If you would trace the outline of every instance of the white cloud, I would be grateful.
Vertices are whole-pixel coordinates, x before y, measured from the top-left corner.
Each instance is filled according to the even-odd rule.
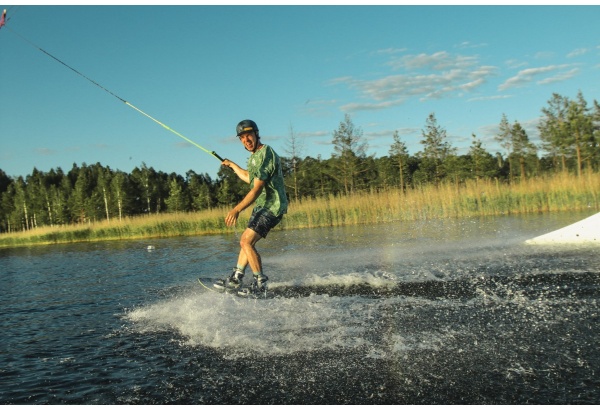
[[[508,79],[497,88],[500,90],[504,90],[512,88],[521,87],[525,86],[533,82],[536,78],[553,73],[560,72],[550,77],[545,78],[539,81],[538,84],[545,84],[550,82],[563,81],[574,76],[578,71],[571,70],[566,72],[565,69],[572,67],[571,65],[564,64],[562,65],[553,65],[542,67],[524,69],[520,71],[514,76]]]
[[[306,138],[316,138],[320,137],[329,136],[331,135],[331,131],[314,131],[310,132],[300,132],[297,134],[299,137]]]
[[[506,66],[512,69],[520,68],[521,67],[526,66],[529,64],[527,62],[521,61],[514,59],[510,59],[505,62]]]
[[[346,83],[352,81],[352,77],[350,76],[342,76],[344,77],[340,77],[329,80],[328,83],[330,85],[334,85],[342,83]]]
[[[364,101],[348,103],[341,107],[344,112],[371,110],[380,110],[396,106],[405,103],[410,97],[415,97],[421,100],[439,99],[452,95],[460,95],[465,92],[471,92],[483,86],[489,78],[497,74],[497,67],[479,64],[478,58],[474,56],[454,55],[444,51],[431,54],[408,55],[392,58],[388,65],[395,70],[404,70],[404,73],[384,76],[370,80],[362,80],[349,76],[339,77],[328,81],[332,85],[344,85],[349,88],[359,90]]]
[[[56,152],[58,151],[45,147],[38,147],[40,148],[35,148],[34,151],[38,154],[44,156],[52,156],[58,153]]]
[[[439,73],[427,74],[405,75],[393,75],[370,81],[353,81],[352,86],[359,89],[368,97],[378,101],[387,101],[391,99],[402,100],[412,96],[420,96],[421,99],[436,99],[441,98],[445,95],[458,90],[465,91],[470,91],[482,85],[491,76],[495,74],[495,67],[481,67],[474,70],[457,69],[453,69]]]
[[[393,59],[389,64],[395,69],[401,69],[401,68],[409,70],[420,69],[429,69],[437,71],[470,67],[477,63],[477,58],[474,56],[453,55],[445,51],[441,51],[430,55],[423,53],[416,55],[407,55],[400,58]]]
[[[383,137],[390,137],[390,139],[393,135],[393,131],[387,130],[380,130],[382,131],[377,131],[365,132],[364,135],[371,140],[372,140]]]
[[[324,141],[318,140],[313,142],[316,145],[331,146],[333,145],[331,141],[330,140]],[[330,133],[331,135],[331,132]]]
[[[586,48],[578,48],[567,54],[567,58],[571,58],[579,56],[586,54],[589,50]]]
[[[535,54],[534,58],[539,59],[549,59],[554,57],[555,53],[554,52],[550,52],[547,51],[543,52],[539,52]]]
[[[396,54],[404,52],[408,49],[404,48],[386,48],[388,49],[384,49],[378,50],[375,52],[378,54]]]
[[[455,48],[464,49],[470,49],[477,48],[486,47],[489,45],[486,43],[482,43],[476,44],[469,41],[464,41],[459,44],[455,45]]]
[[[495,100],[512,98],[514,96],[512,95],[495,95],[493,96],[489,96],[475,97],[467,100],[468,102],[479,101],[484,101]]]
[[[401,136],[411,135],[416,133],[420,133],[421,130],[417,128],[403,127],[405,128],[400,128],[395,130]]]
[[[190,143],[186,141],[178,141],[173,143],[173,144],[176,148],[183,149],[192,148],[195,146]]]
[[[370,110],[378,110],[388,108],[402,104],[406,100],[402,99],[400,100],[390,101],[386,101],[379,103],[350,103],[342,106],[341,110],[345,112],[363,111]]]
[[[573,77],[579,73],[580,71],[578,68],[574,68],[570,70],[569,71],[560,73],[555,76],[547,78],[538,82],[538,84],[542,85],[545,84],[549,84],[564,81]]]

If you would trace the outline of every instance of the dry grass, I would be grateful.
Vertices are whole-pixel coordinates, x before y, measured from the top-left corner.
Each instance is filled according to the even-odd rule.
[[[468,181],[465,185],[445,184],[439,187],[425,186],[403,192],[398,190],[372,193],[363,193],[347,196],[322,198],[294,203],[284,221],[287,228],[305,228],[387,222],[401,220],[425,220],[429,219],[533,213],[538,212],[572,211],[588,209],[600,209],[600,174],[595,173],[578,179],[566,174],[528,180],[508,186],[494,181]]]
[[[0,247],[39,244],[64,243],[87,241],[117,240],[211,234],[222,233],[227,231],[224,221],[225,209],[215,209],[196,213],[158,214],[123,218],[121,221],[117,220],[93,222],[86,224],[82,224],[52,227],[48,226],[23,232],[0,235]],[[245,222],[247,218],[244,214],[240,218],[240,222]]]

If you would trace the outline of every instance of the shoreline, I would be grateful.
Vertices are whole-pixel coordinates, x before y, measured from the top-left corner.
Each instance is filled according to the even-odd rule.
[[[509,185],[490,180],[484,181],[468,181],[461,185],[449,183],[436,186],[423,186],[404,191],[396,189],[381,191],[355,193],[347,196],[330,196],[291,201],[288,213],[276,229],[283,230],[385,223],[396,221],[410,221],[557,212],[600,211],[600,172],[580,178],[568,175],[535,178]],[[91,242],[208,235],[232,233],[245,227],[251,211],[250,207],[240,215],[237,228],[226,228],[224,221],[228,208],[215,208],[210,210],[192,213],[169,213],[138,216],[109,221],[105,220],[76,225],[39,227],[26,231],[0,234],[0,248],[8,248],[83,242]]]

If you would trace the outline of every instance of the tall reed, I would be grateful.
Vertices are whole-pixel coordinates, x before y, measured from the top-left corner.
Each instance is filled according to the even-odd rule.
[[[284,219],[286,227],[297,228],[386,222],[400,220],[418,220],[514,214],[592,209],[600,209],[600,174],[589,173],[580,179],[567,174],[527,180],[508,185],[492,180],[469,181],[465,184],[446,183],[437,187],[428,185],[405,191],[391,190],[380,192],[359,193],[349,196],[330,197],[302,201],[294,203],[289,214]]]
[[[429,185],[403,191],[398,189],[375,192],[361,192],[346,196],[330,196],[291,202],[288,213],[278,229],[289,229],[381,223],[403,220],[419,220],[565,211],[575,211],[589,209],[600,210],[600,173],[588,173],[579,178],[566,173],[526,180],[507,185],[494,180],[470,180],[463,184],[446,183],[437,187]],[[246,224],[250,213],[249,209],[241,214],[236,228],[226,228],[224,218],[229,209],[220,208],[194,213],[164,214],[126,218],[121,221],[115,220],[79,225],[40,228],[20,233],[0,234],[0,247],[25,246],[35,244],[63,243],[82,241],[91,241],[216,234],[242,230]]]

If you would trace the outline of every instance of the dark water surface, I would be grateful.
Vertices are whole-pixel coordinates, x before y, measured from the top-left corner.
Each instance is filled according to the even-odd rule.
[[[594,213],[561,214],[418,222],[355,227],[274,232],[259,245],[274,297],[266,300],[247,300],[204,290],[195,280],[199,277],[209,281],[229,273],[238,253],[236,235],[156,240],[64,245],[18,249],[0,249],[0,404],[529,404],[598,404],[600,400],[600,248],[596,246],[524,246],[525,240],[568,225]]]

